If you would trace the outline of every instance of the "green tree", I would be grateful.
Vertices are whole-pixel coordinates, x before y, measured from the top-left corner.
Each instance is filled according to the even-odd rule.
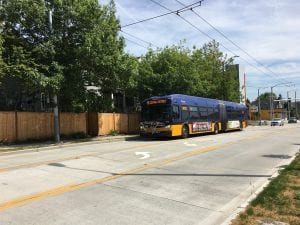
[[[237,67],[234,65],[233,64],[233,59],[231,58],[229,58],[225,63],[226,70],[224,72],[224,80],[223,84],[224,94],[224,100],[232,101],[235,102],[239,102],[240,100],[239,80],[238,75]]]
[[[118,37],[119,23],[115,15],[115,7],[112,1],[106,6],[99,6],[97,0],[78,0],[76,1],[55,1],[54,8],[54,30],[56,51],[60,53],[56,57],[59,62],[64,66],[64,78],[63,87],[60,95],[63,109],[69,111],[81,111],[88,110],[88,107],[95,104],[89,103],[90,96],[94,94],[86,90],[87,85],[99,87],[99,91],[98,97],[93,96],[101,99],[105,96],[108,96],[118,88],[118,76],[119,66],[122,60],[124,45],[124,40]],[[100,109],[101,105],[95,107]],[[112,104],[104,104],[106,106]]]
[[[118,37],[119,23],[115,14],[115,6],[112,0],[108,5],[100,6],[97,0],[4,0],[1,15],[1,21],[5,21],[3,30],[4,44],[4,61],[8,64],[2,82],[6,82],[2,87],[17,86],[15,92],[10,94],[7,89],[1,92],[8,94],[7,98],[13,99],[17,106],[24,96],[33,96],[45,89],[50,94],[59,93],[60,108],[64,111],[83,111],[97,109],[107,110],[111,98],[106,98],[122,84],[123,78],[119,76],[121,70],[129,67],[120,65],[127,62],[124,57],[124,40]],[[50,27],[48,14],[51,9],[53,13],[52,30]],[[88,90],[86,86],[94,86],[98,89],[97,93]],[[106,99],[107,104],[97,103],[99,99]]]
[[[271,92],[266,92],[261,94],[260,93],[259,99],[260,97],[260,102],[263,103],[269,103],[270,101],[271,96],[272,96],[273,96],[273,99],[277,99],[277,95],[274,93],[272,93],[272,95],[271,94]],[[255,101],[259,102],[258,101],[258,98],[257,97]]]
[[[195,92],[194,88],[195,78],[195,72],[192,63],[190,55],[190,50],[184,47],[181,44],[177,46],[166,47],[157,51],[149,50],[147,54],[142,58],[139,67],[139,72],[136,76],[134,80],[137,87],[137,94],[138,92],[141,99],[151,96],[156,95],[165,95],[174,93],[191,94]]]
[[[237,75],[237,71],[233,63],[233,58],[229,58],[220,51],[219,47],[219,43],[214,40],[206,44],[201,48],[194,51],[193,57],[196,64],[198,76],[198,80],[199,87],[197,88],[198,92],[196,95],[225,100],[239,102],[239,97],[240,95]]]
[[[233,58],[227,59],[219,49],[219,44],[213,41],[206,44],[201,48],[194,47],[192,51],[184,46],[182,42],[177,46],[166,47],[154,52],[151,48],[143,58],[142,56],[139,68],[139,73],[134,76],[133,80],[140,98],[144,98],[155,95],[161,95],[177,93],[200,96],[235,101],[239,101],[239,90],[237,76],[237,72],[233,64]]]
[[[223,85],[224,81],[224,74],[225,66],[223,62],[223,53],[219,50],[219,46],[217,42],[213,41],[203,45],[201,49],[202,50],[204,59],[202,69],[201,69],[204,74],[204,78],[207,82],[207,86],[206,97],[208,97],[220,99],[224,99],[224,91],[223,93],[224,88],[219,88]],[[200,69],[199,72],[201,73]]]
[[[1,94],[13,104],[8,108],[18,110],[22,109],[21,103],[28,96],[34,96],[44,90],[47,90],[52,92],[59,89],[62,78],[61,67],[57,62],[52,59],[52,44],[49,39],[49,35],[46,11],[44,1],[40,0],[32,0],[8,1],[4,0],[1,10],[1,15],[0,20],[4,22],[2,34],[3,38],[3,59],[6,64],[4,71],[4,75],[1,79]]]
[[[195,74],[195,84],[194,82],[195,87],[194,90],[193,95],[207,97],[214,97],[210,95],[215,91],[216,87],[216,86],[213,81],[214,81],[213,76],[213,63],[212,63],[207,60],[206,53],[205,53],[203,48],[199,49],[194,48],[194,50],[191,56],[192,66],[194,68]]]
[[[0,33],[0,80],[3,75],[4,67],[4,63],[2,57],[3,49],[3,45],[2,30]],[[1,31],[1,26],[0,29]]]

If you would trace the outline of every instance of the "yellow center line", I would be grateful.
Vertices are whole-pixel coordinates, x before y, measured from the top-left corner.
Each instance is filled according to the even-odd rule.
[[[72,184],[67,185],[56,188],[42,192],[40,192],[20,197],[6,202],[0,203],[0,211],[2,211],[19,206],[23,205],[40,200],[68,192],[74,191],[79,189],[108,181],[119,178],[123,176],[136,174],[137,173],[149,169],[154,168],[168,164],[176,161],[181,160],[203,153],[219,149],[224,145],[215,145],[217,146],[212,146],[192,151],[157,162],[151,163],[144,166],[123,172],[119,174],[113,175],[98,179],[82,183]]]

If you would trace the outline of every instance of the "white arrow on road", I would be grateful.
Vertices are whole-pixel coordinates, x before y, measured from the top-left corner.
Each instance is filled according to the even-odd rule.
[[[198,145],[196,144],[191,144],[187,142],[184,142],[184,146],[185,145],[189,147],[194,147]]]
[[[135,152],[136,155],[140,155],[144,156],[139,159],[145,159],[150,157],[150,153],[152,152]]]

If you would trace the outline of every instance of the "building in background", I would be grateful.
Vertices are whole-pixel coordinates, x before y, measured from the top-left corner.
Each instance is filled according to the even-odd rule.
[[[237,78],[239,86],[240,98],[240,103],[247,105],[246,104],[246,97],[247,99],[246,92],[246,82],[245,67],[244,65],[236,64],[234,65],[237,73]]]

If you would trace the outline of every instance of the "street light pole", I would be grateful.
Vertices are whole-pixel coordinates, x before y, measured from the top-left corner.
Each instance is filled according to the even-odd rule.
[[[295,117],[299,116],[296,114],[298,114],[297,111],[297,102],[296,93],[296,89],[295,92]]]
[[[289,104],[289,100],[291,100],[291,103],[292,103],[292,97],[289,97],[289,92],[294,91],[294,114],[293,116],[297,117],[297,110],[298,112],[297,105],[297,90],[289,90],[291,91],[287,91],[287,103],[288,109],[287,107],[288,115],[289,115],[288,120],[290,117],[290,111],[293,109],[291,104]]]
[[[261,112],[260,99],[260,88],[258,88],[258,111],[259,117],[259,121],[261,121]]]
[[[296,96],[297,98],[296,93],[297,89],[295,89],[293,90],[287,91],[287,103],[288,109],[287,107],[288,115],[288,119],[289,119],[291,115],[290,116],[290,111],[292,110],[292,97],[290,98],[289,96],[289,92],[293,91],[295,92],[294,94],[295,100],[294,98],[295,105],[294,109],[295,108],[293,112],[294,112],[294,115],[293,116],[297,117],[297,100]],[[290,85],[293,86],[295,87],[295,85]],[[290,102],[288,101],[290,100]],[[291,103],[290,105],[289,103],[290,103]]]
[[[291,82],[287,82],[285,83],[279,83],[273,86],[271,86],[271,90],[270,105],[270,118],[272,122],[273,118],[273,88],[278,86],[280,85],[284,85],[289,87],[292,85],[287,85],[293,83]]]
[[[291,118],[290,117],[290,110],[289,97],[289,91],[287,91],[287,116],[288,118],[287,119]]]
[[[271,89],[270,104],[270,119],[272,122],[273,118],[273,87],[275,86],[272,86]]]

